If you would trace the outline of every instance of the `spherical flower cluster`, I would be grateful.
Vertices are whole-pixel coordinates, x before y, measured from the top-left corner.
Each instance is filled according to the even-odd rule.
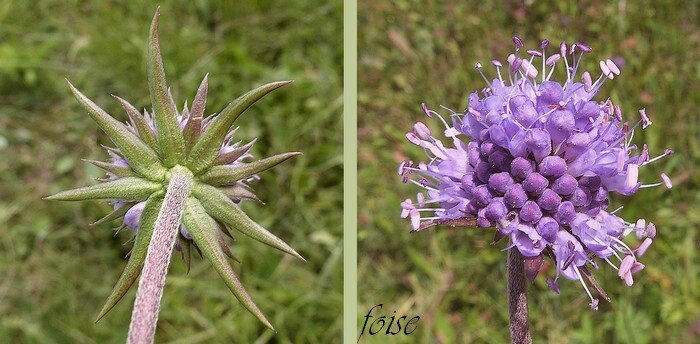
[[[418,122],[406,136],[409,141],[425,150],[430,161],[416,164],[410,161],[402,162],[398,171],[404,182],[412,182],[427,191],[418,193],[416,203],[407,198],[402,204],[402,217],[411,219],[414,232],[434,225],[469,221],[479,227],[497,227],[496,240],[507,236],[511,242],[507,249],[515,246],[526,259],[526,268],[531,276],[537,276],[543,256],[550,256],[556,264],[556,277],[546,283],[558,293],[557,279],[561,275],[572,280],[579,280],[591,300],[591,307],[597,309],[598,299],[593,296],[584,279],[608,301],[608,297],[592,276],[587,266],[597,269],[596,259],[603,260],[616,269],[627,285],[633,285],[632,275],[645,267],[636,259],[645,253],[656,233],[654,225],[643,220],[629,223],[615,215],[617,210],[608,211],[608,195],[613,192],[630,196],[642,188],[664,185],[671,189],[671,180],[663,173],[658,183],[642,184],[638,179],[639,168],[673,153],[669,150],[651,159],[646,144],[640,149],[631,143],[636,128],[652,124],[644,109],[640,110],[640,120],[633,126],[624,121],[620,109],[609,100],[599,101],[592,100],[604,82],[619,75],[621,69],[611,60],[600,61],[601,75],[594,82],[589,72],[583,72],[577,81],[577,73],[582,57],[593,49],[584,44],[562,42],[557,53],[547,57],[548,40],[541,41],[540,50],[529,50],[522,55],[523,41],[514,36],[515,52],[507,57],[507,68],[498,60],[491,61],[499,77],[491,81],[482,73],[482,65],[477,62],[476,67],[488,85],[481,98],[476,91],[469,96],[467,109],[462,113],[452,112],[449,122],[423,104],[425,115],[439,119],[445,127],[444,135],[453,141],[453,147],[446,147],[424,123]],[[642,242],[635,250],[622,241],[632,231]],[[557,64],[565,67],[565,80],[559,82],[552,79]],[[504,80],[502,68],[508,74]]]

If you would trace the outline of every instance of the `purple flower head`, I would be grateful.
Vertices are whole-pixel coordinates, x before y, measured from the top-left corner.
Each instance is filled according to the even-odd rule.
[[[411,162],[403,162],[399,169],[404,182],[410,182],[426,190],[415,203],[409,200],[402,202],[402,216],[411,219],[414,230],[421,230],[432,225],[458,220],[467,220],[479,227],[496,227],[500,237],[510,238],[510,249],[517,249],[526,257],[552,256],[557,274],[546,283],[557,293],[559,276],[579,281],[590,298],[592,308],[598,308],[598,299],[591,293],[600,287],[591,282],[591,271],[597,269],[601,259],[618,269],[618,275],[628,286],[633,284],[632,275],[645,268],[637,259],[648,250],[656,234],[656,227],[643,221],[627,222],[608,210],[610,193],[631,195],[645,187],[672,187],[671,179],[663,173],[658,181],[645,184],[638,179],[641,168],[673,153],[670,149],[658,156],[651,158],[647,145],[632,145],[634,131],[652,124],[645,110],[640,110],[631,123],[626,122],[621,109],[604,97],[596,97],[603,83],[620,75],[620,64],[608,59],[599,61],[600,71],[579,71],[582,55],[592,52],[592,48],[584,43],[560,43],[556,53],[547,55],[548,40],[541,41],[538,50],[524,50],[524,42],[516,36],[514,53],[506,57],[507,66],[496,60],[491,61],[497,78],[487,78],[485,65],[475,65],[488,86],[480,93],[469,94],[467,108],[461,113],[452,112],[449,122],[425,104],[421,105],[425,114],[440,121],[445,126],[445,143],[419,121],[406,136],[410,142],[422,148],[428,156],[426,162],[415,165]],[[633,231],[641,242],[633,250],[622,240]],[[565,76],[560,81],[553,78],[555,68],[564,68]]]

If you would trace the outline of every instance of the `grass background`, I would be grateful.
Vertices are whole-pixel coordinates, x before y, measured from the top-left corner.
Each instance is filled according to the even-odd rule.
[[[359,94],[359,283],[358,329],[362,328],[364,314],[374,305],[383,303],[383,309],[373,315],[421,315],[417,331],[410,336],[364,336],[361,342],[482,343],[501,343],[509,340],[505,274],[506,253],[491,245],[492,231],[437,229],[409,236],[410,223],[399,218],[401,199],[414,196],[418,188],[401,184],[395,170],[400,161],[409,158],[417,162],[425,158],[421,150],[407,143],[403,136],[415,121],[424,119],[419,103],[425,102],[434,109],[441,105],[464,110],[469,92],[486,87],[473,67],[478,60],[486,66],[493,57],[503,60],[512,50],[511,36],[518,33],[532,49],[545,37],[558,44],[561,40],[588,42],[595,50],[584,60],[586,69],[597,70],[597,60],[620,55],[625,61],[621,76],[606,84],[598,97],[610,96],[634,122],[639,108],[646,107],[655,124],[637,135],[634,142],[647,142],[656,154],[670,146],[677,154],[640,172],[642,180],[656,180],[662,170],[674,178],[674,189],[645,189],[633,198],[615,197],[611,206],[625,205],[620,216],[633,221],[640,216],[655,223],[660,234],[642,260],[648,266],[628,289],[611,268],[603,267],[596,276],[613,300],[595,312],[588,307],[589,300],[577,282],[561,281],[561,296],[550,292],[541,277],[529,288],[531,327],[535,343],[700,343],[700,279],[698,275],[700,204],[700,119],[698,107],[700,103],[700,29],[697,23],[699,2],[663,1],[417,1],[399,0],[359,3]]]
[[[339,342],[342,329],[342,226],[342,154],[342,6],[340,1],[161,1],[161,45],[167,74],[178,104],[192,99],[203,74],[209,73],[208,113],[217,111],[246,90],[272,80],[295,79],[295,83],[266,97],[239,119],[239,139],[259,138],[253,152],[259,157],[297,149],[305,154],[261,175],[263,179],[255,187],[267,206],[245,205],[250,216],[285,240],[309,260],[306,265],[245,237],[231,247],[243,263],[234,265],[251,294],[279,333],[268,331],[238,303],[206,261],[196,258],[188,276],[179,257],[173,260],[165,289],[156,338],[157,343],[328,343]],[[135,293],[133,289],[98,325],[92,322],[126,263],[128,232],[115,235],[108,225],[92,229],[87,225],[107,213],[110,207],[100,202],[63,203],[42,201],[40,197],[62,190],[93,183],[102,173],[79,159],[101,159],[107,156],[97,143],[109,143],[68,91],[65,77],[111,114],[124,121],[126,116],[109,94],[118,94],[140,108],[149,106],[145,56],[147,32],[157,4],[141,1],[4,1],[0,3],[0,243],[0,342],[25,343],[124,343]]]

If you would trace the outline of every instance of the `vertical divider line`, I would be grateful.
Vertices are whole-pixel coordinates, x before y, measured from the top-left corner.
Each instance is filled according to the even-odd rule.
[[[344,281],[343,342],[348,344],[357,342],[357,303],[358,299],[357,278],[357,0],[344,0],[344,82],[343,120],[344,134],[343,144],[344,170],[344,212],[343,217],[344,239],[344,270],[343,277]]]

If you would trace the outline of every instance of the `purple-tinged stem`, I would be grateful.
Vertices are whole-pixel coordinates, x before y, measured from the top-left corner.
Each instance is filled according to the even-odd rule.
[[[153,343],[159,311],[160,302],[170,261],[180,225],[185,202],[190,194],[193,182],[191,174],[187,171],[173,168],[164,201],[155,223],[152,238],[149,244],[138,287],[132,314],[127,343],[132,344],[142,344]]]
[[[524,264],[523,257],[517,248],[510,248],[508,258],[508,282],[509,314],[511,343],[516,344],[531,344],[532,340],[529,330],[529,321],[525,279]]]

